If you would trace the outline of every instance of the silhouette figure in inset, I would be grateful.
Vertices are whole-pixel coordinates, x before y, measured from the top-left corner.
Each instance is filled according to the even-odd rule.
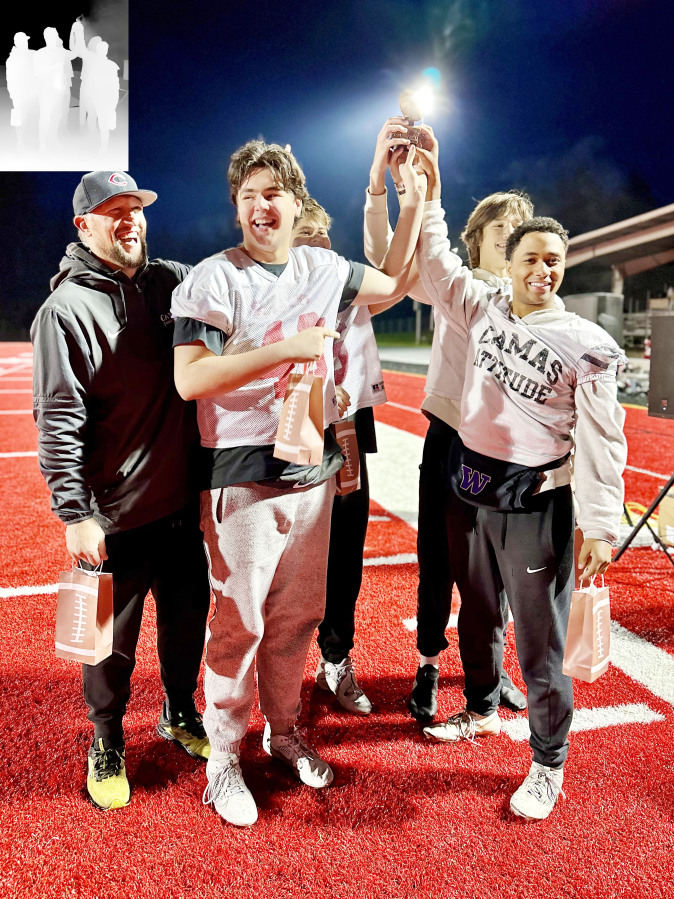
[[[96,126],[96,114],[93,97],[90,88],[90,71],[96,48],[103,39],[99,36],[94,36],[86,43],[83,20],[79,16],[71,28],[69,44],[69,49],[82,59],[81,79],[79,101],[79,125],[82,130],[88,121],[90,130],[94,130]]]
[[[94,100],[91,89],[91,68],[95,65],[96,47],[102,43],[101,36],[94,36],[89,41],[85,49],[80,52],[82,59],[79,123],[82,129],[88,121],[89,129],[93,130],[96,126],[96,112]]]
[[[35,74],[39,99],[39,141],[40,151],[48,151],[59,147],[59,130],[66,120],[70,103],[70,92],[73,73],[71,60],[78,54],[65,49],[56,29],[47,27],[44,32],[45,46],[35,53]]]
[[[100,150],[106,150],[108,145],[110,132],[116,128],[116,109],[119,97],[119,66],[107,57],[108,45],[106,41],[100,41],[95,48],[95,52],[89,60],[86,71],[86,85],[83,79],[83,89],[93,100],[100,137]]]
[[[6,62],[6,74],[7,88],[12,104],[10,123],[16,130],[19,151],[25,149],[27,134],[32,125],[37,113],[37,91],[34,70],[34,63],[36,51],[28,48],[29,37],[24,32],[17,32],[14,37],[14,45]]]

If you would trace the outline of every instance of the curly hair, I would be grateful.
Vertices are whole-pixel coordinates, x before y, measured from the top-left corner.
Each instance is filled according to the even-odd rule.
[[[569,244],[569,235],[567,230],[555,219],[548,217],[537,216],[523,222],[511,233],[507,240],[505,254],[507,261],[510,261],[513,253],[525,235],[532,232],[556,234],[563,242],[565,254]]]
[[[290,151],[290,147],[284,148],[277,144],[267,144],[260,140],[252,140],[244,145],[232,155],[227,175],[230,188],[230,197],[233,204],[237,206],[237,194],[247,179],[256,171],[266,169],[273,174],[276,184],[282,189],[290,192],[304,202],[308,196],[305,184],[305,176],[297,161]]]
[[[519,216],[523,221],[533,217],[533,205],[527,194],[518,190],[511,190],[504,192],[497,192],[489,195],[479,202],[469,217],[461,237],[468,251],[471,269],[479,267],[480,251],[484,227],[492,221],[507,216]]]

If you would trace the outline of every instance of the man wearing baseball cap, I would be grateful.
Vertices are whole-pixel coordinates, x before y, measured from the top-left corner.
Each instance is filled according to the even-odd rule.
[[[199,522],[195,455],[199,450],[194,405],[179,398],[173,383],[171,292],[190,270],[188,266],[158,259],[147,261],[145,208],[158,198],[155,192],[139,188],[127,173],[95,171],[83,176],[73,195],[74,221],[80,240],[70,244],[51,285],[52,293],[36,315],[31,331],[34,348],[34,415],[39,431],[39,465],[51,492],[52,509],[65,525],[66,546],[74,562],[89,568],[100,565],[113,574],[114,629],[112,654],[97,665],[83,665],[83,688],[95,734],[88,755],[87,789],[94,804],[103,810],[127,805],[131,793],[126,775],[123,725],[146,593],[151,589],[156,604],[158,654],[165,699],[156,732],[180,745],[192,756],[207,758],[211,750],[193,700],[203,651],[210,592]]]

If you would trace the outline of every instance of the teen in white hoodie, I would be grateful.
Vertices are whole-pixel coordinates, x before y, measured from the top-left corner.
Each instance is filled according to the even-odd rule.
[[[439,671],[439,653],[449,646],[445,633],[450,618],[452,590],[455,580],[449,560],[446,509],[449,496],[446,472],[450,449],[460,424],[460,410],[466,359],[466,339],[452,328],[441,314],[436,313],[430,361],[425,387],[426,397],[421,408],[429,423],[424,445],[419,481],[419,508],[417,550],[419,573],[417,604],[417,643],[420,659],[408,705],[411,714],[420,722],[428,723],[436,715]],[[480,201],[470,216],[462,237],[468,248],[473,276],[495,288],[505,287],[505,240],[519,223],[533,215],[533,206],[525,195],[512,191],[492,194]],[[404,203],[399,165],[404,139],[389,137],[392,132],[406,132],[405,119],[394,117],[386,121],[378,136],[366,197],[364,224],[364,246],[366,258],[375,266],[381,265],[393,235],[389,224],[385,172],[389,167],[400,198]],[[499,704],[516,711],[526,708],[527,700],[502,669]],[[508,602],[504,592],[501,603],[503,616],[500,639],[503,643],[508,620]],[[431,302],[419,283],[414,289],[413,298],[425,302]]]

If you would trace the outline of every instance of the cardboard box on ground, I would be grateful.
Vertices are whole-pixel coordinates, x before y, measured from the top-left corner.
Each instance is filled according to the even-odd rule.
[[[670,546],[674,546],[674,489],[671,489],[662,500],[659,506],[658,519],[658,531],[661,539]]]

